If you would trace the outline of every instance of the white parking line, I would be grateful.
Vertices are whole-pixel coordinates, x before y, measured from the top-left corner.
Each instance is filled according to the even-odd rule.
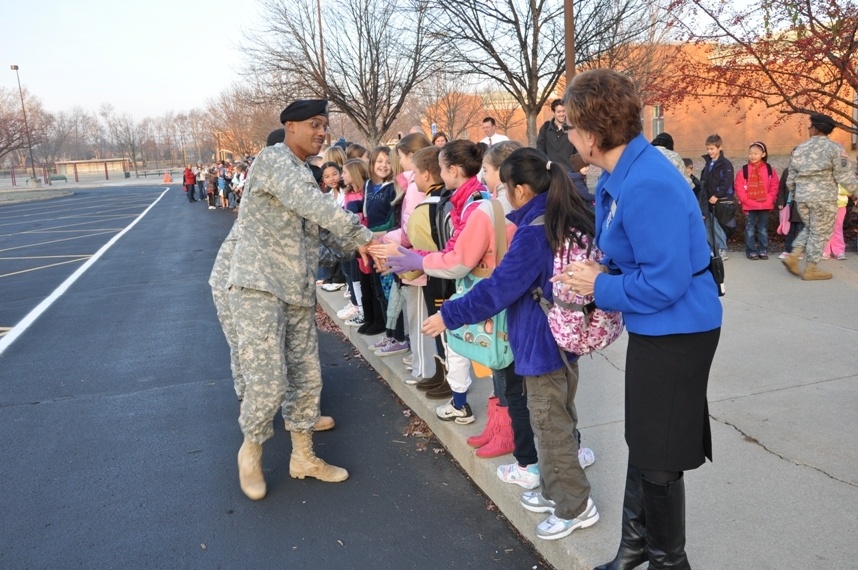
[[[168,186],[137,218],[100,248],[96,253],[61,284],[45,299],[33,309],[18,323],[0,339],[0,355],[44,313],[61,295],[65,293],[78,278],[82,275],[127,232],[132,228],[151,210],[170,189]]]

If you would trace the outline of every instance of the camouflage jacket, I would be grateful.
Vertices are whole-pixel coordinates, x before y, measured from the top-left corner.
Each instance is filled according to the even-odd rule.
[[[316,301],[315,277],[322,243],[320,228],[327,230],[323,244],[335,250],[350,251],[371,241],[372,233],[360,224],[356,215],[346,211],[321,193],[309,169],[287,146],[277,145],[262,150],[256,158],[246,182],[238,220],[238,240],[231,260],[229,284],[269,292],[286,303],[301,306],[313,306]]]
[[[785,185],[796,202],[825,202],[836,203],[839,183],[853,194],[858,194],[858,180],[849,167],[849,161],[843,148],[837,143],[824,136],[813,136],[793,150],[788,167],[789,174]]]

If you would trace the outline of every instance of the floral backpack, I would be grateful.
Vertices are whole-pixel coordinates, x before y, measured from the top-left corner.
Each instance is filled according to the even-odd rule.
[[[559,283],[555,283],[552,290],[553,304],[544,298],[541,288],[535,288],[532,292],[533,298],[540,304],[548,319],[550,329],[557,344],[562,350],[580,355],[584,355],[603,349],[619,338],[624,329],[622,314],[617,311],[606,311],[596,307],[593,296],[578,295]],[[573,261],[583,261],[588,259],[600,262],[604,254],[594,245],[592,237],[578,233],[586,248],[580,246],[575,240],[567,239],[559,251],[555,252],[553,275],[561,274],[564,267]],[[544,224],[544,219],[540,215],[531,225]]]

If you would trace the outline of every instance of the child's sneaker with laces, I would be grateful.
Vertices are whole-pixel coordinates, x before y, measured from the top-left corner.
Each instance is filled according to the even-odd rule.
[[[357,315],[360,311],[359,307],[355,306],[350,303],[336,313],[337,318],[341,320],[347,320]]]
[[[379,340],[374,343],[369,345],[369,348],[374,351],[380,350],[381,349],[394,340],[390,337],[385,336]]]
[[[553,513],[545,520],[537,525],[536,530],[536,535],[540,538],[547,540],[554,540],[566,537],[572,533],[576,529],[589,527],[595,524],[599,519],[599,514],[592,499],[588,498],[587,504],[583,513],[572,519],[563,519],[558,517]]]
[[[364,313],[360,312],[350,319],[347,320],[343,323],[347,326],[355,326],[359,327],[365,324],[365,319],[363,314]]]
[[[438,418],[444,421],[455,421],[456,424],[465,425],[475,422],[475,418],[468,403],[465,403],[461,409],[457,409],[453,404],[452,398],[449,402],[436,408],[436,414]]]
[[[505,465],[500,465],[497,469],[497,475],[499,479],[505,482],[515,484],[529,490],[537,488],[540,484],[540,477],[538,464],[533,464],[526,467],[521,467],[516,461],[511,464]]]
[[[545,498],[540,491],[527,491],[521,495],[520,502],[523,507],[527,510],[538,513],[553,513],[556,505],[555,501]]]
[[[402,354],[409,351],[410,349],[408,342],[401,342],[391,338],[389,342],[384,346],[376,350],[375,354],[382,357]]]

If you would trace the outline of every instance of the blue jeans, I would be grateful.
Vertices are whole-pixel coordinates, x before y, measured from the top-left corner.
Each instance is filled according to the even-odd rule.
[[[752,210],[746,212],[745,219],[745,254],[766,252],[768,247],[767,229],[770,210]]]

